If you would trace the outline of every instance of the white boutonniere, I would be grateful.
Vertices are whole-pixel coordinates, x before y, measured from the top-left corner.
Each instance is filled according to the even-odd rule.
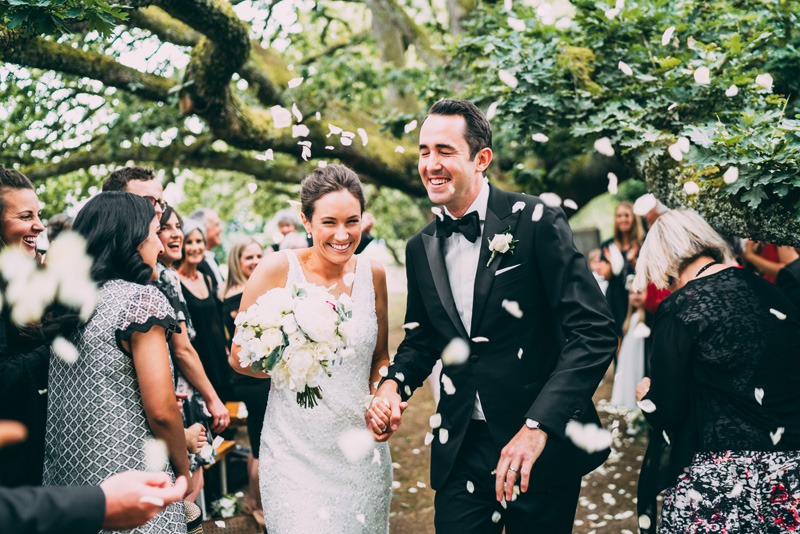
[[[510,225],[502,234],[495,234],[493,238],[489,239],[487,238],[489,244],[489,248],[492,253],[486,267],[488,268],[497,254],[504,254],[509,252],[513,255],[515,247],[519,240],[514,239],[510,231],[511,230]]]

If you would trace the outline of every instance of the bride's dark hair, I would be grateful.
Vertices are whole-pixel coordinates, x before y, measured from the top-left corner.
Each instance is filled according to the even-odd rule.
[[[307,220],[311,220],[314,210],[314,205],[316,201],[327,194],[345,190],[350,193],[359,201],[362,214],[365,208],[365,200],[360,180],[355,172],[343,165],[335,164],[316,169],[302,180],[300,194],[301,210]]]

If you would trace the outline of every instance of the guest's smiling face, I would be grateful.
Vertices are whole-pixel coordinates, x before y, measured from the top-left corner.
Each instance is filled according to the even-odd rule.
[[[245,277],[249,279],[262,257],[263,252],[261,247],[256,243],[252,243],[243,248],[240,260],[240,265],[242,273]]]
[[[33,189],[15,189],[6,188],[0,193],[4,207],[0,225],[0,236],[6,246],[19,246],[31,257],[36,257],[36,241],[39,234],[45,230],[40,218],[40,206],[38,197]]]
[[[199,230],[194,230],[184,237],[184,247],[185,263],[196,266],[204,260],[204,254],[206,249],[205,242],[203,235]]]
[[[615,219],[615,223],[617,227],[622,233],[626,233],[630,231],[633,225],[635,215],[633,213],[628,207],[623,205],[624,206],[619,206],[616,210]]]
[[[477,196],[482,186],[483,173],[491,161],[492,153],[490,148],[481,149],[473,158],[465,135],[467,126],[465,119],[460,115],[442,115],[432,114],[425,119],[420,130],[418,170],[431,201],[436,204],[443,205],[456,217],[462,216]]]
[[[170,266],[181,259],[182,255],[183,237],[183,232],[181,223],[176,213],[173,212],[166,223],[160,227],[159,236],[165,251],[159,256],[159,260],[165,265]]]
[[[312,236],[314,245],[323,256],[334,264],[345,264],[353,255],[361,237],[361,206],[359,200],[347,190],[340,190],[325,195],[319,198],[314,202],[311,220],[307,220],[304,214],[301,214],[302,221],[308,233]]]
[[[159,217],[155,215],[149,226],[149,230],[148,235],[144,241],[136,247],[144,262],[153,269],[153,279],[156,275],[156,265],[159,255],[164,252],[164,247],[158,234],[160,228]]]

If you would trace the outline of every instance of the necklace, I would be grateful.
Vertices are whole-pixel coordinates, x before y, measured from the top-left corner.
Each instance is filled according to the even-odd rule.
[[[199,274],[196,270],[193,275],[194,276],[190,276],[179,270],[179,274],[183,277],[187,279],[192,281],[196,281],[199,276]]]
[[[700,269],[696,274],[694,278],[697,278],[704,272],[709,268],[714,265],[716,265],[720,264],[719,262],[715,260],[707,264]]]

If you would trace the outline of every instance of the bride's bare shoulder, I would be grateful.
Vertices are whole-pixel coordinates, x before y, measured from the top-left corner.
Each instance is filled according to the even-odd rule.
[[[384,265],[380,262],[373,259],[368,259],[373,279],[373,283],[376,288],[382,288],[386,287],[386,274]]]

